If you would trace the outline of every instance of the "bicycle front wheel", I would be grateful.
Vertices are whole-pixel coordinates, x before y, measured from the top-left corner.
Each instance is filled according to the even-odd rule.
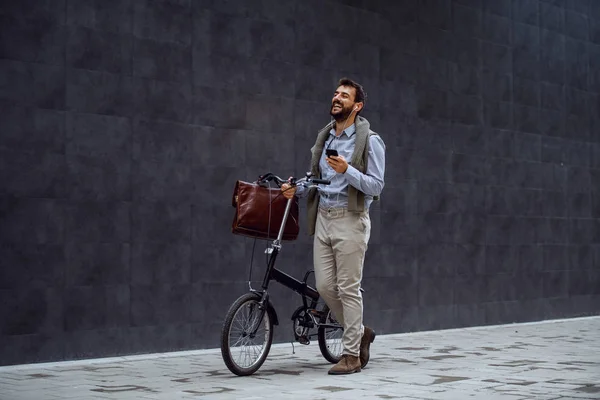
[[[336,364],[340,361],[343,350],[342,335],[343,337],[343,329],[335,319],[327,305],[324,305],[321,311],[322,316],[320,319],[320,323],[329,325],[331,326],[319,326],[318,331],[318,341],[320,350],[325,359],[331,363]]]
[[[273,338],[273,322],[267,309],[263,314],[259,307],[260,295],[253,293],[247,293],[236,300],[232,305],[227,313],[222,330],[221,341],[221,351],[224,362],[230,371],[235,374],[241,376],[251,375],[259,369],[264,362],[270,350]]]

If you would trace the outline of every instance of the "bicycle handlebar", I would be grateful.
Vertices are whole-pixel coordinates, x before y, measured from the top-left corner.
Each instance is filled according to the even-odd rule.
[[[308,172],[304,178],[297,179],[292,177],[288,180],[283,179],[277,176],[272,173],[268,173],[259,177],[257,181],[262,182],[274,181],[280,186],[284,183],[288,183],[295,186],[299,184],[303,184],[307,183],[317,185],[319,184],[326,185],[332,184],[330,180],[328,180],[315,178],[311,178],[312,173]]]

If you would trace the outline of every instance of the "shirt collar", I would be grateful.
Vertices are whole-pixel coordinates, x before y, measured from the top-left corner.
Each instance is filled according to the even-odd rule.
[[[356,127],[355,124],[352,124],[352,125],[346,128],[343,132],[346,136],[350,138],[356,131]],[[336,131],[334,126],[330,131],[330,134],[334,136],[336,135]]]

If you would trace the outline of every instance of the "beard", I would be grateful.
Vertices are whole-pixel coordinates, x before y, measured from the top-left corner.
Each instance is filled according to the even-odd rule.
[[[352,112],[353,108],[353,105],[352,105],[345,107],[340,103],[334,102],[336,103],[333,103],[330,109],[330,115],[337,121],[335,122],[340,122],[345,121],[349,117]],[[342,108],[336,108],[334,112],[334,108],[337,104],[338,105]]]

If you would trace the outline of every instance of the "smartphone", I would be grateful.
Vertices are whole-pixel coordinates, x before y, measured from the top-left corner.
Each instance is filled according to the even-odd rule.
[[[326,155],[327,157],[338,156],[338,154],[337,150],[333,149],[326,149]]]

